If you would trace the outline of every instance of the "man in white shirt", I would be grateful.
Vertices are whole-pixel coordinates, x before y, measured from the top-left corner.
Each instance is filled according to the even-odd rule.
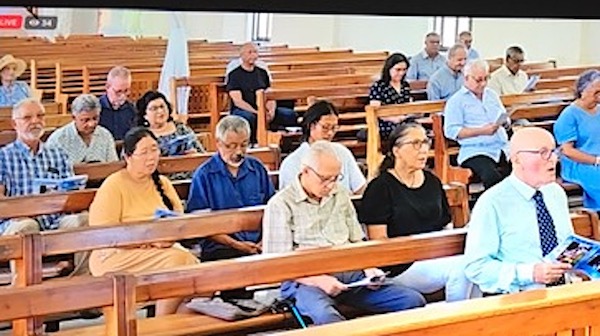
[[[116,150],[114,138],[110,132],[102,126],[98,125],[100,115],[101,107],[99,99],[91,94],[83,94],[75,98],[72,104],[72,109],[73,121],[55,130],[48,138],[47,143],[49,145],[62,147],[67,154],[72,165],[81,163],[104,162],[111,162],[119,160]]]
[[[514,169],[511,175],[482,194],[475,205],[468,227],[465,250],[466,276],[481,289],[485,296],[490,295],[516,292],[564,283],[563,275],[570,268],[570,264],[549,261],[544,258],[549,252],[574,232],[569,213],[568,201],[565,191],[556,181],[556,166],[559,152],[556,147],[552,134],[543,128],[535,127],[524,127],[515,132],[510,142],[510,158]]]
[[[279,189],[282,189],[293,182],[301,171],[301,159],[309,150],[312,143],[319,140],[333,141],[336,132],[339,127],[338,122],[338,117],[339,113],[333,104],[324,100],[315,102],[304,114],[302,124],[303,132],[301,145],[284,159],[281,164],[279,171]],[[351,151],[346,147],[339,143],[332,142],[332,145],[340,158],[342,165],[340,184],[350,191],[355,194],[362,194],[366,186],[366,179],[359,167],[357,162]]]
[[[524,51],[518,46],[512,46],[507,49],[504,64],[490,75],[490,79],[488,83],[488,86],[500,95],[515,94],[522,93],[526,87],[529,78],[526,72],[521,69],[521,66],[524,61]]]

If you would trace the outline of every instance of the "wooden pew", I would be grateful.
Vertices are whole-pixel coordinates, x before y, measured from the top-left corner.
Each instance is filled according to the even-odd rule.
[[[420,120],[425,127],[431,122],[425,116],[443,111],[445,101],[420,101],[401,104],[386,105],[377,107],[373,106],[366,106],[366,116],[368,133],[367,138],[367,160],[368,178],[369,180],[375,177],[379,165],[382,160],[381,148],[382,144],[379,128],[378,118],[393,116],[420,115],[424,118]],[[440,174],[437,170],[435,174]]]
[[[556,115],[555,113],[559,112],[574,99],[574,93],[570,90],[562,89],[558,90],[538,91],[516,95],[506,95],[501,98],[513,121],[523,117],[536,119]],[[459,181],[468,185],[471,174],[464,173],[467,168],[455,167],[450,164],[450,156],[458,153],[458,143],[446,138],[443,132],[443,116],[440,114],[432,115],[432,119],[434,132],[434,142],[436,154],[436,166],[443,182],[454,181]],[[538,122],[533,125],[541,126],[549,123],[546,121],[542,123]]]
[[[382,336],[386,335],[406,336],[429,335],[468,335],[475,334],[483,336],[510,335],[546,335],[551,336],[596,335],[600,330],[596,317],[599,311],[600,301],[600,289],[594,281],[589,281],[569,285],[523,292],[499,296],[475,299],[468,301],[454,302],[437,306],[431,306],[405,311],[367,317],[299,330],[277,333],[282,336],[323,335],[346,335],[350,336],[369,335]]]
[[[595,69],[600,70],[600,65],[596,64],[590,65],[563,66],[562,66],[551,69],[530,69],[526,70],[527,74],[530,76],[535,74],[540,75],[541,79],[554,78],[562,77],[567,76],[578,76],[585,71],[591,69]]]
[[[130,300],[135,294],[135,278],[131,275],[115,275],[108,277],[81,277],[54,281],[50,283],[37,284],[26,287],[0,288],[0,322],[14,320],[12,334],[16,336],[37,335],[44,335],[43,331],[31,325],[28,329],[20,327],[20,322],[37,317],[92,308],[103,308],[106,323],[102,326],[101,335],[127,336],[135,334],[135,305]]]
[[[260,255],[205,263],[179,270],[146,273],[137,275],[136,301],[140,302],[180,296],[194,296],[221,290],[275,283],[295,278],[372,267],[376,267],[455,255],[463,253],[466,234],[466,229],[459,229],[395,238],[383,241],[369,241],[341,246],[267,255]],[[199,315],[190,315],[177,314],[166,317],[160,317],[138,320],[138,335],[163,335],[169,327],[169,335],[207,334],[230,333],[234,331],[227,327],[227,322],[211,326],[203,325],[201,321],[206,317]],[[589,213],[571,214],[576,229],[581,225],[588,227],[597,227],[597,214]],[[68,331],[65,335],[73,335],[84,332],[88,335],[96,335],[103,326],[96,326],[77,330]],[[256,319],[266,316],[273,318],[273,314],[268,313]],[[244,320],[249,324],[253,322],[254,318]],[[245,276],[241,277],[239,272],[243,272]],[[265,321],[259,320],[261,324]]]
[[[434,132],[434,149],[436,153],[435,165],[440,177],[443,182],[454,181],[459,181],[468,185],[472,173],[464,171],[469,169],[458,167],[453,167],[450,163],[450,156],[458,152],[458,144],[446,138],[443,132],[443,116],[439,113],[432,116],[432,120]],[[522,94],[504,95],[500,97],[508,112],[527,106],[531,106],[552,103],[563,104],[574,100],[574,94],[572,90],[568,89],[560,89],[556,90],[541,90]],[[520,115],[517,114],[511,117],[513,121]]]
[[[44,232],[35,236],[40,238],[32,240],[33,250],[45,255],[70,253],[75,251],[88,250],[106,247],[126,246],[154,241],[171,241],[190,237],[202,234],[209,235],[217,233],[225,233],[254,228],[260,225],[261,212],[260,208],[243,209],[215,212],[192,216],[182,217],[159,222],[145,223],[134,223],[124,226],[115,226],[84,228],[62,231]],[[463,246],[459,245],[451,245],[460,248],[459,250],[446,250],[448,241],[436,241],[426,248],[420,245],[407,244],[403,243],[397,245],[407,248],[408,254],[407,258],[412,259],[415,253],[419,254],[419,258],[428,258],[441,256],[447,253],[459,254]],[[597,238],[597,218],[595,213],[573,215],[573,220],[577,231],[588,236],[593,235]],[[191,289],[181,288],[174,292],[172,286],[168,284],[169,293],[157,294],[156,290],[160,291],[164,286],[158,284],[156,288],[147,292],[150,296],[138,295],[137,301],[150,301],[162,298],[162,294],[174,296],[190,294],[179,292]],[[193,324],[198,328],[203,324],[219,325],[214,328],[225,328],[223,322],[204,316],[183,316],[185,320],[193,319],[197,322],[204,322]],[[55,202],[32,202],[36,204],[46,204],[53,205],[56,211],[66,211],[66,204],[81,204],[81,202],[70,202],[63,199],[62,205]],[[277,277],[258,280],[253,278],[252,283],[244,284],[249,286],[284,280]],[[460,240],[460,244],[464,241],[464,231],[450,230],[457,232],[457,236],[450,239],[450,244],[456,244],[456,237]],[[224,276],[235,269],[239,276],[239,266],[235,266],[225,273],[220,271],[208,273],[201,272],[197,274],[220,274]],[[281,317],[267,317],[266,321],[261,319],[256,322],[264,323],[281,322]],[[195,294],[211,292],[213,290],[199,289],[203,286],[195,285]],[[221,281],[217,281],[220,290],[234,288]],[[447,236],[447,232],[438,232],[424,236]],[[159,276],[161,282],[168,278],[176,280],[177,276]],[[58,197],[62,195],[42,195],[34,197],[47,198]],[[386,253],[381,254],[395,255],[394,250],[385,249]],[[264,267],[250,265],[251,269],[257,271]],[[146,276],[140,276],[153,284],[156,279],[151,280]],[[77,193],[69,193],[68,197],[75,197]],[[25,209],[30,208],[25,204],[18,202]],[[380,266],[385,264],[375,264],[364,267]],[[218,286],[209,281],[208,286]],[[361,254],[377,253],[365,251]],[[339,255],[348,257],[343,251]],[[319,254],[315,254],[311,258],[318,258]],[[38,254],[34,259],[42,259]],[[224,261],[225,265],[234,261]],[[367,245],[372,244],[379,242],[368,242]],[[262,271],[255,274],[264,275]],[[152,323],[152,329],[157,326]],[[231,268],[224,266],[227,271]],[[198,225],[202,221],[206,224]],[[439,256],[435,253],[444,253]],[[31,276],[38,279],[40,276]],[[581,225],[585,230],[579,229]],[[119,237],[118,241],[113,237]],[[29,269],[35,269],[32,265]],[[442,251],[440,246],[444,246]]]
[[[72,116],[64,111],[64,104],[59,102],[45,102],[43,103],[46,113],[45,118],[46,127],[54,128],[59,127],[71,121],[72,120]],[[2,107],[0,110],[0,131],[14,130],[11,123],[12,108],[10,107]]]
[[[180,156],[161,157],[159,161],[158,170],[161,174],[169,174],[179,172],[185,172],[194,171],[204,162],[214,155],[214,152],[209,152]],[[83,174],[88,175],[88,181],[97,182],[102,180],[111,174],[125,167],[125,162],[121,160],[116,162],[106,163],[97,163],[79,164],[74,166],[75,174]],[[279,165],[281,161],[280,152],[279,148],[274,146],[249,149],[247,153],[262,161],[267,168],[274,171],[279,169]]]

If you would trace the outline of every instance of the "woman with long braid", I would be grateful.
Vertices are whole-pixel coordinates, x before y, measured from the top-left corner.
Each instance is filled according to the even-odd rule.
[[[103,225],[112,225],[129,222],[152,219],[157,209],[167,209],[183,213],[183,206],[173,186],[165,176],[159,175],[157,168],[160,152],[159,146],[155,136],[148,128],[136,127],[127,132],[124,138],[123,150],[127,167],[108,176],[98,190],[90,207],[89,216],[90,226]],[[169,242],[157,242],[124,248],[106,248],[93,251],[90,257],[90,271],[95,277],[108,273],[125,271],[135,273],[156,270],[161,270],[199,263],[198,259],[190,252],[177,243]],[[181,306],[183,298],[157,300],[156,315],[174,314]]]

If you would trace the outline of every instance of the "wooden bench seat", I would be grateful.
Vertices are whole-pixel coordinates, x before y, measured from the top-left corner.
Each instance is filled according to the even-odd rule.
[[[579,283],[518,293],[429,306],[400,312],[372,316],[315,327],[278,333],[282,336],[300,336],[309,335],[330,336],[345,335],[349,336],[378,335],[412,336],[429,335],[477,335],[486,336],[509,335],[538,335],[551,336],[596,335],[600,330],[597,320],[600,303],[600,289],[594,281]]]
[[[144,336],[176,336],[199,335],[242,335],[255,330],[278,328],[289,324],[293,321],[290,314],[280,313],[281,314],[266,313],[260,316],[231,322],[200,314],[180,314],[170,315],[158,318],[153,318],[139,319],[137,322],[137,335]],[[91,336],[105,336],[105,325],[96,325],[98,326],[87,327],[83,330],[79,328],[61,331],[53,334],[59,336],[78,336],[82,335]]]
[[[383,241],[371,241],[330,248],[292,252],[274,255],[263,255],[205,263],[185,269],[136,275],[136,291],[135,298],[131,297],[124,302],[145,302],[167,297],[200,293],[209,293],[214,291],[281,281],[286,279],[351,269],[380,266],[457,254],[464,248],[465,229],[456,229],[405,237],[401,237]],[[159,317],[140,320],[140,329],[145,324],[155,323],[148,335],[159,335],[186,327],[185,332],[223,332],[230,334],[227,328],[234,328],[231,322],[225,322],[214,319],[196,319],[197,316],[176,315],[167,317]],[[57,249],[64,252],[78,244],[87,243],[89,248],[100,246],[97,234],[89,235],[96,241],[89,245],[92,240],[79,236],[74,232],[58,231],[40,235],[44,240],[52,238],[42,244],[47,249]],[[117,233],[118,227],[96,228],[113,232],[106,232],[105,237],[121,237],[112,244],[131,244],[124,239],[131,239],[131,235],[142,235],[140,242],[161,240],[159,232],[145,229],[135,230],[129,225],[128,230]],[[598,237],[597,214],[584,212],[571,214],[576,232],[583,235]],[[274,316],[267,314],[256,319],[252,318],[237,326],[241,328],[256,328],[260,325],[266,327],[272,323],[283,322],[290,317]],[[169,227],[172,240],[183,231],[179,228],[161,223],[150,223],[142,225]],[[87,330],[101,330],[94,326],[80,329],[79,332],[88,335]],[[244,272],[247,276],[239,277],[240,272]],[[201,321],[211,325],[195,324]],[[79,234],[91,229],[81,229]],[[174,223],[183,219],[174,219]],[[124,311],[132,308],[123,307]],[[225,220],[218,223],[228,223]]]

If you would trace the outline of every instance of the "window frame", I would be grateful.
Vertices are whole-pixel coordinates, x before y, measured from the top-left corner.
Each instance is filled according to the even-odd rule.
[[[255,12],[253,13],[249,13],[249,29],[250,41],[255,42],[261,43],[267,42],[271,42],[272,38],[273,13],[267,13]],[[266,33],[266,36],[261,36],[261,32],[263,28]],[[261,26],[266,24],[266,27]]]
[[[457,39],[460,32],[467,30],[468,31],[472,31],[472,17],[448,16],[435,16],[433,19],[433,31],[439,34],[441,40],[440,51],[444,52],[448,50]],[[444,31],[445,21],[448,20],[455,20],[455,28],[453,32],[449,33],[453,35],[451,39],[447,37],[448,32]],[[461,20],[467,20],[467,28],[465,29],[461,24]],[[449,45],[444,44],[444,40],[449,40],[454,41]]]

